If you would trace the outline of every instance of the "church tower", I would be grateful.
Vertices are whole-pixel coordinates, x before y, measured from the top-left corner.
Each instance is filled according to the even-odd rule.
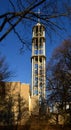
[[[32,34],[33,32],[32,37],[32,58],[31,56],[32,64],[32,85],[31,96],[34,96],[32,97],[37,96],[38,98],[39,104],[40,104],[45,100],[46,96],[46,62],[45,47],[45,29],[44,25],[39,22],[33,27]]]

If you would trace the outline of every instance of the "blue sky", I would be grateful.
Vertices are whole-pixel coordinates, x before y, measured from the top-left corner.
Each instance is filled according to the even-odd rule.
[[[31,56],[32,52],[26,48],[25,48],[23,53],[21,55],[20,53],[20,49],[22,44],[20,42],[17,37],[14,33],[13,30],[0,44],[0,51],[2,54],[2,55],[6,56],[6,60],[9,65],[10,69],[14,71],[16,76],[10,79],[10,81],[19,81],[25,83],[30,83],[31,85]],[[61,35],[61,37],[60,37],[57,35],[53,33],[52,36],[52,40],[50,40],[47,34],[46,32],[46,55],[47,59],[46,61],[48,64],[48,61],[50,58],[55,47],[56,47],[65,39],[66,39],[71,36],[71,31],[70,26],[67,20],[65,22],[66,32],[64,31],[60,31]],[[30,27],[26,25],[24,30],[20,29],[25,27],[19,26],[17,27],[23,38],[23,36],[24,36],[27,43],[31,45],[32,48],[32,27],[36,24],[31,23],[31,26]],[[0,13],[6,12],[5,11],[6,9],[10,9],[9,5],[4,1],[6,0],[0,0]]]

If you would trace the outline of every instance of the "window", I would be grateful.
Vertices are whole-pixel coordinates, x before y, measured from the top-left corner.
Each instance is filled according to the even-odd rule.
[[[38,26],[36,26],[36,36],[38,36]]]
[[[36,82],[35,80],[34,86],[37,87],[38,87],[38,81]]]
[[[35,81],[37,82],[38,81],[38,77],[35,77]]]
[[[38,31],[38,26],[36,26],[36,34]]]
[[[42,62],[42,58],[40,57],[39,61]]]
[[[40,70],[42,70],[42,65],[39,66]]]
[[[41,37],[43,34],[43,28],[44,27],[40,26],[40,31],[39,29],[40,32]]]
[[[40,32],[44,31],[43,30],[43,27],[41,25],[40,27]]]
[[[34,54],[38,55],[38,50],[34,50]]]
[[[38,57],[35,57],[35,62],[38,62]]]
[[[34,95],[38,95],[38,90],[36,88],[34,91]]]
[[[43,74],[41,69],[39,72],[40,76],[41,75]]]
[[[35,74],[38,75],[38,70],[39,69],[35,70]]]
[[[39,79],[41,84],[42,78],[41,76]]]
[[[34,65],[35,69],[38,69],[38,64],[36,64]]]
[[[39,50],[39,54],[43,54],[43,50]],[[41,61],[40,60],[40,62],[41,62]]]
[[[40,38],[39,43],[39,48],[42,48],[43,46],[43,40],[44,39]]]
[[[42,82],[40,82],[40,86],[42,89]]]
[[[34,48],[37,49],[38,49],[38,45],[39,44],[35,43]]]

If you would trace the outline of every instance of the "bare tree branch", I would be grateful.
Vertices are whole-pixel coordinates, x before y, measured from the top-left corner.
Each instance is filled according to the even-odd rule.
[[[10,0],[9,1],[14,10],[14,12],[15,10],[16,12],[15,7],[12,1]]]
[[[2,22],[1,23],[0,28],[0,32],[2,32],[2,35],[0,37],[0,41],[2,41],[13,29],[14,31],[14,32],[22,43],[25,41],[23,37],[22,39],[20,35],[18,32],[17,28],[16,28],[19,23],[23,24],[24,27],[26,22],[27,23],[28,22],[31,26],[31,22],[37,22],[37,19],[40,19],[41,23],[45,25],[47,30],[47,35],[48,33],[49,37],[51,37],[50,35],[53,30],[56,34],[60,35],[59,33],[60,31],[58,30],[65,30],[64,24],[62,27],[61,20],[64,18],[70,18],[71,16],[71,12],[70,1],[69,2],[68,4],[68,1],[58,1],[54,0],[50,1],[44,0],[39,1],[33,0],[34,1],[30,0],[17,0],[17,3],[13,3],[13,1],[11,0],[9,0],[9,2],[12,8],[10,12],[9,11],[4,13],[5,14],[0,15],[0,18]],[[36,12],[37,7],[41,8],[41,12],[43,9],[43,12],[39,14],[40,13]],[[6,24],[8,28],[5,31],[4,29],[6,26]],[[29,26],[28,23],[27,26]],[[10,23],[12,24],[9,24]]]
[[[12,29],[14,29],[14,28],[31,10],[43,3],[45,0],[42,0],[34,5],[27,7],[27,9],[24,12],[21,12],[21,17],[13,25],[12,27],[9,28],[6,32],[5,34],[3,34],[3,36],[0,39],[1,42],[8,34]],[[4,17],[7,16],[7,14],[2,15],[2,17],[4,16]],[[15,14],[15,15],[18,15],[18,14]],[[1,17],[1,16],[0,16]],[[5,24],[4,24],[5,25]],[[0,27],[1,28],[1,27]],[[2,28],[3,28],[3,27]],[[0,30],[1,30],[1,29]]]

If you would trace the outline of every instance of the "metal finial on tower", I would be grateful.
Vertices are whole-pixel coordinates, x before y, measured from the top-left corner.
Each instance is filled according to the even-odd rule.
[[[38,23],[40,23],[40,9],[38,9]]]

